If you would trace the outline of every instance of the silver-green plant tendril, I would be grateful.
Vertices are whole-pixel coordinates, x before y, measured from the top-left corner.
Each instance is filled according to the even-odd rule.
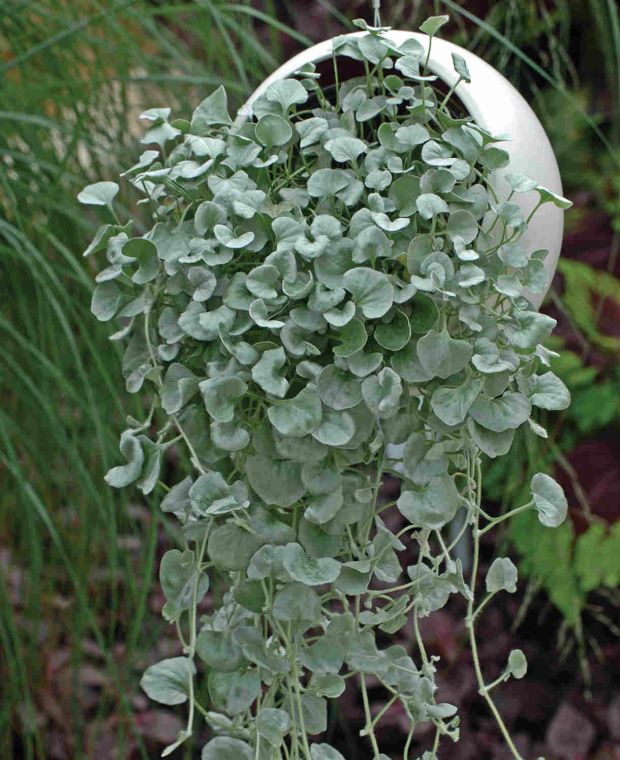
[[[164,553],[160,570],[167,620],[177,629],[183,653],[148,667],[140,684],[151,698],[166,705],[188,704],[187,726],[164,755],[197,734],[199,714],[213,735],[202,750],[202,760],[343,760],[338,750],[313,738],[326,731],[328,701],[338,699],[351,679],[359,684],[366,722],[362,730],[376,759],[383,760],[377,730],[389,708],[400,703],[410,723],[403,754],[409,759],[416,726],[431,721],[435,740],[423,760],[436,758],[443,739],[458,740],[456,707],[436,701],[436,658],[426,650],[418,622],[461,593],[467,604],[466,622],[478,685],[515,759],[520,757],[490,694],[499,684],[526,674],[524,653],[514,649],[500,678],[485,683],[474,631],[495,593],[516,590],[517,569],[505,556],[494,560],[485,579],[486,594],[477,602],[480,538],[517,512],[535,509],[544,529],[559,525],[568,511],[564,493],[551,477],[539,473],[531,480],[531,501],[497,517],[483,509],[481,458],[506,454],[519,427],[545,437],[546,431],[531,418],[533,407],[556,411],[569,405],[568,391],[548,367],[551,354],[543,345],[556,321],[536,312],[523,294],[545,291],[544,251],[530,251],[519,241],[528,223],[512,196],[521,192],[538,193],[539,204],[571,205],[527,177],[506,172],[509,158],[493,136],[455,109],[453,91],[441,94],[428,70],[428,47],[447,17],[432,17],[421,26],[429,45],[410,39],[397,47],[377,27],[333,42],[335,88],[324,90],[313,65],[273,85],[253,104],[253,118],[235,126],[229,115],[223,87],[201,102],[190,120],[172,120],[168,107],[145,111],[147,148],[125,175],[152,213],[153,226],[139,237],[119,221],[113,206],[119,185],[105,181],[83,189],[80,201],[109,208],[112,221],[100,228],[85,254],[105,253],[107,265],[98,275],[91,308],[98,319],[120,322],[112,339],[127,342],[122,365],[128,392],[142,392],[149,403],[144,421],[130,419],[119,446],[126,463],[111,469],[105,479],[114,488],[136,484],[144,494],[163,488],[162,510],[180,520],[184,546]],[[188,455],[177,459],[187,476],[169,489],[159,480],[162,460],[171,447]],[[381,496],[381,477],[392,472],[404,481],[399,499],[389,503]],[[415,653],[389,641],[410,620],[415,634]],[[474,549],[468,581],[455,554],[465,535]],[[343,82],[337,64],[341,55],[358,61],[363,75]],[[385,705],[373,716],[368,695],[369,680],[385,692]],[[497,198],[493,179],[502,171],[513,191],[506,200]],[[198,608],[211,586],[214,610],[198,618]],[[395,534],[384,520],[396,509],[405,521]],[[465,61],[454,55],[459,81],[470,80]]]

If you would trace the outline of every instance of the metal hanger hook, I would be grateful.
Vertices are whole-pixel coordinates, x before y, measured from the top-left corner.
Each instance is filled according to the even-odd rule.
[[[377,28],[381,26],[381,19],[380,10],[381,0],[372,0],[373,11],[374,15],[373,26]]]

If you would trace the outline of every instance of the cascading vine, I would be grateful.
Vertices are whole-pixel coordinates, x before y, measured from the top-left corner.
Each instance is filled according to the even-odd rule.
[[[365,33],[334,40],[335,95],[328,97],[313,66],[274,84],[253,104],[253,118],[235,127],[229,114],[223,87],[200,103],[190,120],[170,120],[170,108],[149,109],[141,117],[150,123],[142,142],[149,147],[125,174],[152,213],[153,228],[139,237],[117,219],[112,205],[119,186],[107,181],[84,188],[80,201],[110,208],[116,221],[101,227],[85,255],[105,252],[108,264],[98,275],[91,308],[99,320],[119,319],[122,327],[111,339],[127,341],[122,367],[129,392],[142,394],[150,405],[144,421],[131,420],[119,443],[126,463],[110,470],[105,479],[114,488],[136,484],[143,492],[166,491],[160,507],[180,522],[184,546],[164,553],[160,571],[167,620],[177,627],[182,653],[149,667],[140,683],[150,698],[167,705],[187,704],[187,727],[164,755],[209,725],[211,738],[203,748],[202,760],[342,760],[339,751],[311,737],[326,731],[329,700],[337,700],[350,680],[358,681],[365,714],[365,730],[374,757],[384,759],[377,736],[383,715],[398,702],[411,724],[403,755],[409,759],[415,727],[426,721],[435,725],[435,740],[423,760],[436,759],[442,739],[459,739],[456,708],[435,699],[438,658],[427,654],[418,621],[443,607],[454,593],[467,601],[466,623],[478,685],[515,758],[520,758],[492,698],[493,689],[528,668],[521,650],[512,651],[502,676],[487,684],[477,655],[476,626],[495,593],[516,591],[517,570],[509,558],[495,558],[483,583],[478,576],[480,537],[517,512],[534,508],[544,529],[561,524],[568,506],[559,484],[543,473],[532,478],[530,502],[502,515],[488,514],[482,503],[482,458],[507,454],[518,427],[544,437],[546,431],[531,418],[533,408],[564,409],[570,401],[566,387],[547,367],[551,353],[542,345],[556,322],[536,312],[523,294],[545,290],[544,251],[529,251],[519,242],[528,222],[512,195],[537,192],[539,204],[571,205],[527,176],[511,174],[500,140],[452,110],[452,91],[441,95],[427,69],[428,49],[413,38],[396,47],[380,30],[358,22]],[[169,488],[160,481],[160,466],[169,448],[187,452],[185,477]],[[364,76],[339,82],[337,60],[344,55],[361,63]],[[403,478],[400,498],[390,502],[381,495],[383,473]],[[418,647],[413,653],[389,640],[411,620]],[[371,715],[366,680],[384,688],[386,707]],[[502,171],[513,190],[506,199],[497,198],[492,177]],[[432,17],[421,26],[430,43],[448,17]],[[472,554],[466,574],[455,552],[465,535]],[[215,610],[199,617],[198,607],[210,590]],[[459,81],[470,80],[465,61],[453,56]]]

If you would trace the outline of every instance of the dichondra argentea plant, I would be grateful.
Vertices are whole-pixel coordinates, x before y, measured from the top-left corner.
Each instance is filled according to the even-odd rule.
[[[544,437],[546,431],[531,418],[533,408],[561,410],[570,402],[566,387],[548,368],[550,353],[542,344],[556,323],[533,309],[525,294],[545,291],[544,250],[530,251],[519,241],[529,221],[513,198],[518,192],[537,193],[538,204],[571,205],[527,176],[512,174],[499,140],[462,113],[427,70],[428,50],[445,17],[432,17],[423,24],[427,45],[411,39],[396,47],[378,27],[333,41],[335,85],[324,89],[313,65],[271,85],[253,105],[253,117],[234,125],[221,87],[200,104],[189,120],[171,120],[168,107],[146,110],[145,151],[125,175],[152,213],[153,227],[140,237],[118,219],[113,204],[119,186],[108,181],[89,186],[78,196],[83,203],[107,206],[114,221],[101,227],[85,254],[105,253],[107,265],[98,275],[91,308],[98,320],[120,320],[112,339],[127,341],[122,365],[128,391],[145,397],[145,419],[130,419],[119,446],[126,461],[108,472],[110,486],[166,490],[160,508],[179,520],[185,546],[165,552],[160,569],[165,618],[179,630],[180,655],[149,666],[140,683],[150,698],[167,705],[187,704],[187,726],[164,755],[200,732],[199,719],[208,722],[211,737],[202,751],[202,760],[342,760],[339,751],[314,737],[326,731],[329,702],[341,696],[349,679],[358,681],[365,714],[364,730],[374,757],[383,759],[376,731],[388,707],[399,702],[411,725],[403,754],[409,758],[415,727],[430,720],[435,739],[424,760],[438,757],[442,741],[459,739],[456,707],[436,700],[437,657],[429,656],[419,632],[419,620],[444,606],[452,593],[464,596],[468,634],[478,686],[515,758],[520,758],[494,702],[493,689],[526,673],[525,655],[515,648],[499,678],[488,684],[479,664],[476,630],[490,599],[499,591],[514,592],[518,572],[508,557],[495,558],[484,580],[478,577],[480,537],[520,510],[535,509],[544,530],[561,524],[568,507],[560,485],[544,473],[532,478],[530,502],[495,516],[483,508],[481,457],[505,455],[521,425]],[[187,451],[185,477],[169,487],[159,482],[161,461],[170,447]],[[385,472],[403,479],[398,501],[383,499],[380,480]],[[418,644],[412,653],[389,639],[410,621]],[[385,690],[385,709],[371,715],[367,686],[367,678]],[[343,55],[358,61],[360,76],[340,82],[338,62]],[[507,198],[497,197],[495,177],[502,172],[513,190]],[[196,609],[212,587],[214,612],[199,617]],[[453,56],[459,82],[470,80],[465,61]],[[465,571],[454,550],[471,547]]]

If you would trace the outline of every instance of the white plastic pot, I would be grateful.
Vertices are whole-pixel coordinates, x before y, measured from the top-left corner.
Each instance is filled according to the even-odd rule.
[[[461,47],[443,39],[433,39],[429,64],[430,70],[450,88],[457,80],[458,76],[453,67],[451,53],[457,53],[465,59],[471,75],[471,83],[461,82],[454,92],[478,125],[496,135],[505,135],[511,139],[501,146],[510,153],[509,171],[528,175],[553,192],[562,195],[562,188],[558,165],[548,138],[540,122],[526,101],[505,77],[476,55]],[[557,265],[563,236],[563,211],[548,203],[539,209],[521,240],[529,251],[547,249],[549,254],[545,262],[549,285]],[[238,112],[237,122],[241,123],[252,114],[252,104],[272,82],[291,76],[304,64],[317,63],[332,57],[332,40],[329,39],[310,47],[289,60],[269,76],[256,90]],[[418,40],[426,50],[429,38],[419,33],[392,29],[385,35],[398,46],[411,37]],[[520,205],[527,219],[539,197],[535,192],[515,194],[512,200]],[[494,189],[501,200],[508,195],[509,189],[504,179],[498,174],[494,180]],[[535,307],[539,307],[545,294],[528,295]],[[358,36],[365,33],[359,32],[350,36]]]

